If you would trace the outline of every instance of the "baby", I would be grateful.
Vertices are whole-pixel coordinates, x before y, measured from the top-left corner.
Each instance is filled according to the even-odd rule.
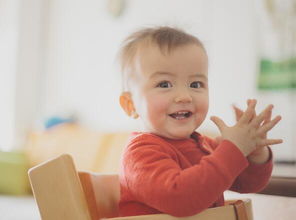
[[[164,213],[179,217],[194,215],[210,207],[224,206],[223,192],[228,189],[244,193],[261,191],[266,185],[272,172],[272,153],[268,146],[281,143],[282,139],[267,139],[267,133],[281,120],[280,115],[271,120],[272,105],[267,106],[258,116],[255,111],[256,100],[248,100],[247,109],[243,111],[235,107],[237,122],[233,127],[227,126],[219,117],[211,117],[212,121],[216,124],[221,133],[221,137],[214,140],[195,131],[203,122],[207,114],[209,105],[208,82],[208,58],[204,46],[197,38],[178,29],[168,27],[145,28],[134,33],[127,38],[120,52],[120,58],[123,76],[124,90],[120,97],[120,105],[129,116],[141,119],[144,126],[144,131],[133,133],[124,153],[120,178],[121,195],[119,206],[121,216],[128,216]]]

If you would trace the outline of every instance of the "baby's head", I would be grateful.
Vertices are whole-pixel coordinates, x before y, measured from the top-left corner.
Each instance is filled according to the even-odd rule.
[[[160,27],[156,28],[149,28],[143,29],[134,33],[127,38],[120,52],[120,59],[123,78],[123,91],[120,97],[120,102],[121,106],[128,115],[137,118],[141,118],[144,123],[145,131],[168,138],[177,139],[189,138],[192,133],[198,128],[205,119],[208,109],[208,64],[206,52],[201,42],[195,37],[175,28],[167,27]]]

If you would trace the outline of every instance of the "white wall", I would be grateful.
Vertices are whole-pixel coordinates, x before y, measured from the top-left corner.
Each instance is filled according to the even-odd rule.
[[[41,110],[39,109],[41,104],[43,85],[42,86],[44,70],[43,72],[44,50],[44,36],[45,32],[44,25],[44,7],[46,6],[43,1],[35,0],[25,0],[27,1],[20,0],[18,39],[17,55],[16,76],[14,83],[15,85],[15,93],[14,100],[15,104],[14,125],[14,142],[17,147],[21,147],[25,140],[28,132],[34,128],[34,122],[39,115]]]
[[[256,91],[257,57],[259,53],[259,32],[258,19],[253,1],[235,0],[212,0],[206,1],[198,0],[186,0],[182,1],[172,0],[129,0],[123,15],[118,19],[108,15],[106,1],[88,0],[46,0],[46,19],[44,33],[45,50],[43,67],[45,76],[41,83],[45,87],[41,90],[42,96],[39,113],[43,118],[56,114],[75,112],[83,123],[96,129],[113,131],[124,130],[134,130],[138,124],[125,116],[118,104],[118,96],[120,92],[120,75],[115,63],[115,56],[121,42],[131,31],[137,28],[149,25],[177,25],[196,35],[204,42],[210,57],[210,115],[219,115],[229,124],[233,123],[234,116],[230,106],[233,102],[244,108],[246,98],[258,98],[260,103],[258,111],[271,102],[275,104],[275,113],[283,114],[283,122],[270,134],[275,138],[285,138],[285,144],[274,147],[276,157],[289,159],[296,155],[292,141],[291,106],[290,99],[286,92],[273,94],[263,94]],[[218,131],[213,124],[207,119],[201,129]],[[292,103],[296,99],[292,98]]]
[[[5,150],[11,148],[14,143],[13,139],[14,137],[14,111],[15,107],[14,103],[15,89],[15,75],[16,63],[18,40],[18,31],[19,5],[18,1],[6,1],[0,0],[0,67],[0,99],[1,103],[0,112],[0,148]]]
[[[0,150],[7,150],[20,148],[23,146],[27,133],[33,128],[35,119],[41,111],[37,108],[40,106],[40,93],[43,89],[40,83],[42,80],[43,45],[43,20],[45,17],[43,13],[43,5],[46,1],[32,0],[0,0],[0,98],[1,102],[0,113]]]

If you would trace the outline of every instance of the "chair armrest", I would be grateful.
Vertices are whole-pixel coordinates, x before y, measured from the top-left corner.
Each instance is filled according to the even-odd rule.
[[[139,216],[118,217],[114,218],[108,218],[108,220],[152,220],[150,219],[157,220],[210,220],[214,219],[225,220],[253,220],[252,205],[251,200],[249,199],[243,199],[242,202],[246,211],[246,217],[245,215],[241,215],[241,213],[237,213],[237,211],[235,207],[235,205],[238,200],[235,200],[227,201],[227,205],[220,207],[211,208],[207,209],[200,213],[192,216],[184,217],[175,217],[170,215],[164,214],[143,215]]]

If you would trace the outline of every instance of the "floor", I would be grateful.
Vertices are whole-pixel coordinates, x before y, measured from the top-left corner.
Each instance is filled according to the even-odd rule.
[[[0,195],[0,211],[1,215],[0,219],[3,220],[39,220],[42,218],[40,218],[37,206],[32,196],[10,196]]]

